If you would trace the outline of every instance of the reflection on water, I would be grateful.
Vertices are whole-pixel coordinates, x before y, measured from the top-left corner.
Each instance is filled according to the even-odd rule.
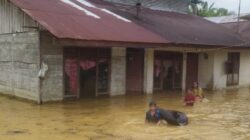
[[[145,113],[147,109],[147,103],[152,97],[148,96],[119,97],[107,99],[94,99],[51,104],[47,104],[40,106],[7,98],[8,97],[0,97],[0,139],[3,140],[86,140],[155,140],[239,140],[250,140],[250,93],[248,89],[242,89],[238,91],[211,93],[208,94],[209,103],[202,103],[198,104],[193,107],[186,107],[182,106],[181,97],[178,93],[173,93],[170,95],[157,95],[153,97],[163,109],[164,108],[179,110],[187,113],[190,119],[190,124],[184,127],[168,126],[157,126],[144,123]]]

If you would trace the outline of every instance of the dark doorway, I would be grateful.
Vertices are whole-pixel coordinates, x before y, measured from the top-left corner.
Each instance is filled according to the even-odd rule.
[[[128,48],[127,51],[127,67],[126,84],[126,88],[127,94],[142,94],[143,92],[143,85],[144,67],[144,49],[134,49]]]
[[[110,68],[109,64],[107,60],[104,59],[100,61],[97,66],[97,82],[98,80],[97,87],[97,91],[98,95],[103,95],[108,94],[109,90],[109,71],[110,73],[109,68]]]
[[[164,90],[181,89],[182,85],[182,71],[183,57],[182,53],[172,52],[160,51],[156,51],[154,56],[154,90],[158,90],[159,91]]]
[[[197,53],[187,53],[187,63],[186,78],[186,88],[191,88],[193,87],[193,83],[198,81],[198,55]]]
[[[109,95],[110,85],[110,59],[111,53],[110,49],[106,48],[74,48],[70,47],[68,48],[64,48],[64,70],[65,92],[65,98],[70,97],[94,97],[106,95]]]
[[[230,53],[228,53],[227,69],[227,86],[229,86],[238,85],[239,83],[239,75],[240,59],[240,53],[236,53],[232,52]]]
[[[94,64],[93,66],[88,68],[83,68],[85,67],[80,66],[80,86],[79,84],[80,88],[80,97],[95,97],[96,95],[96,65]],[[94,61],[91,63],[95,63]]]

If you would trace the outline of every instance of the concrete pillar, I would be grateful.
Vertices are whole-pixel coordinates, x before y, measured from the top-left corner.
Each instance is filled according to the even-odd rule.
[[[111,85],[110,94],[111,96],[120,95],[125,95],[126,91],[126,48],[112,48],[111,66]]]
[[[145,59],[144,66],[144,93],[149,94],[153,94],[153,81],[154,65],[154,49],[150,49],[152,48],[148,49],[145,49],[145,57],[144,61]]]
[[[182,76],[182,90],[185,91],[186,87],[186,78],[187,64],[187,53],[183,53],[183,63]]]

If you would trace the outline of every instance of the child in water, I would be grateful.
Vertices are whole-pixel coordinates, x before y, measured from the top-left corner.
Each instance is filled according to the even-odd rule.
[[[188,124],[188,118],[185,113],[177,111],[165,109],[159,108],[156,103],[152,101],[152,102],[149,103],[149,111],[146,112],[146,122],[149,123],[153,123],[159,125],[160,125],[162,121],[172,125],[183,126]]]
[[[202,102],[202,101],[205,97],[203,93],[203,89],[199,86],[198,82],[194,82],[193,88],[193,92],[196,99],[196,101],[198,101]]]
[[[188,89],[185,96],[184,101],[185,105],[188,106],[193,106],[195,102],[195,97],[191,89]]]

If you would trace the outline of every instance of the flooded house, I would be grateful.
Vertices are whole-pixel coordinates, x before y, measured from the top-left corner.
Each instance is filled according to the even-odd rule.
[[[244,40],[232,31],[199,17],[179,13],[155,10],[136,6],[132,11],[125,6],[119,6],[100,0],[31,0],[0,0],[0,93],[33,100],[39,103],[49,101],[59,101],[69,98],[78,98],[106,96],[151,94],[168,90],[183,90],[192,86],[192,82],[199,81],[202,87],[215,90],[231,87],[250,86],[250,69],[249,65],[250,51]]]

